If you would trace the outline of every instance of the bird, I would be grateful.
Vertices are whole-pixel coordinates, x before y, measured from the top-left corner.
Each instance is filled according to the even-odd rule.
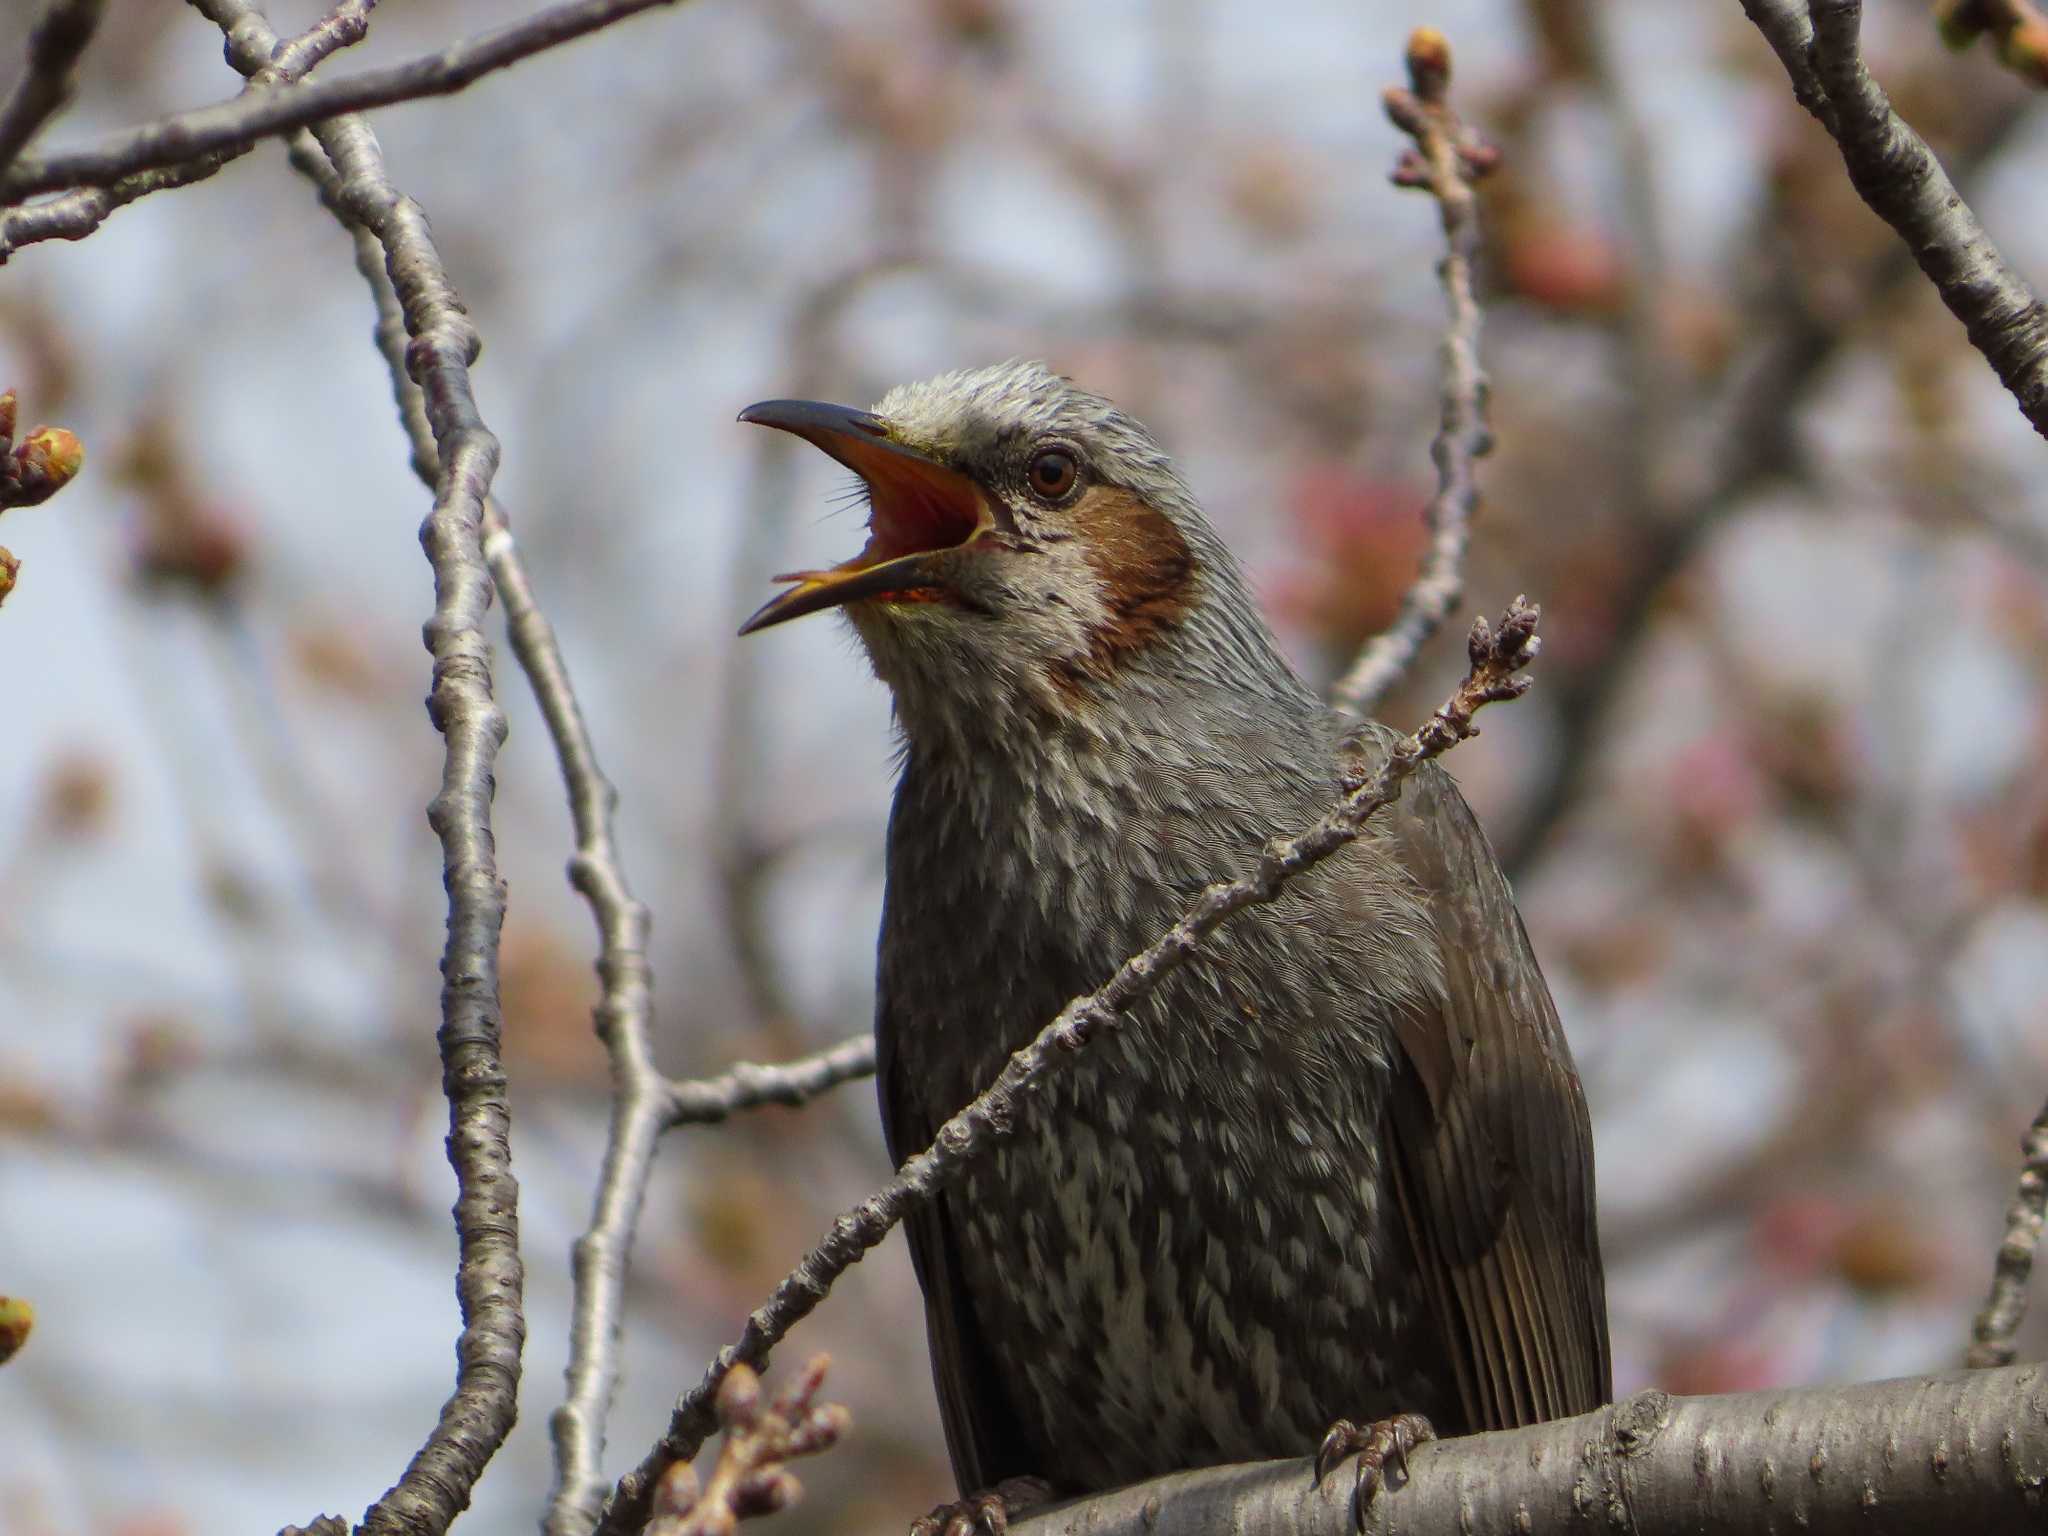
[[[1612,1398],[1588,1108],[1557,1012],[1504,875],[1453,778],[1429,762],[1353,845],[1230,922],[1093,1046],[1039,1084],[1011,1130],[906,1222],[957,1497],[911,1529],[997,1532],[1037,1501],[1104,1490],[1184,1468],[1317,1452],[1316,1476],[1356,1454],[1358,1518],[1421,1440],[1574,1416]],[[1048,1020],[1171,924],[1208,883],[1247,873],[1273,836],[1305,827],[1385,755],[1396,734],[1328,708],[1285,659],[1239,565],[1152,434],[1114,404],[1035,361],[1015,360],[894,388],[870,411],[809,401],[767,400],[739,418],[803,438],[855,473],[869,509],[866,546],[838,566],[791,573],[741,633],[838,608],[892,697],[900,763],[888,828],[876,981],[877,1080],[885,1142],[898,1162],[922,1148]]]

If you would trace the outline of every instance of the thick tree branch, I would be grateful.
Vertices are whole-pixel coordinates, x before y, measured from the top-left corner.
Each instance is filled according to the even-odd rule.
[[[453,94],[488,74],[642,12],[677,0],[572,0],[426,56],[337,79],[252,92],[221,103],[173,115],[122,132],[89,147],[21,158],[0,181],[0,202],[18,202],[37,193],[113,184],[138,172],[175,165],[207,154],[242,151],[263,138],[283,135],[328,118],[435,95]]]
[[[2048,1222],[2048,1106],[2044,1106],[2022,1139],[2022,1164],[2013,1201],[2008,1208],[2005,1233],[1997,1253],[1990,1293],[1973,1326],[1973,1340],[1966,1363],[1975,1369],[2008,1365],[2015,1357],[2014,1339],[2027,1308],[2034,1256]]]
[[[48,0],[29,29],[24,74],[0,109],[0,176],[41,128],[69,100],[75,87],[77,62],[97,29],[105,0]]]
[[[713,1406],[720,1383],[736,1364],[760,1369],[774,1346],[824,1299],[840,1276],[880,1242],[909,1213],[956,1180],[971,1160],[1010,1132],[1027,1096],[1044,1080],[1195,954],[1206,937],[1237,911],[1272,900],[1294,878],[1356,840],[1375,812],[1394,800],[1413,771],[1476,731],[1472,716],[1487,703],[1521,696],[1529,682],[1518,674],[1536,657],[1536,609],[1517,599],[1496,629],[1479,620],[1469,641],[1470,669],[1452,697],[1414,734],[1395,743],[1377,769],[1309,830],[1268,843],[1251,874],[1207,887],[1167,932],[1124,962],[1099,990],[1075,999],[1025,1047],[1014,1053],[994,1082],[941,1127],[931,1146],[907,1160],[887,1186],[840,1216],[827,1235],[749,1318],[739,1341],[720,1351],[698,1385],[679,1399],[665,1436],[615,1490],[598,1529],[605,1536],[630,1536],[646,1522],[651,1492],[670,1465],[693,1457],[713,1427]]]
[[[1439,483],[1424,513],[1432,538],[1421,573],[1407,590],[1395,623],[1368,643],[1330,693],[1335,707],[1369,718],[1463,597],[1463,562],[1479,500],[1475,463],[1492,448],[1486,417],[1486,380],[1477,353],[1482,313],[1473,287],[1480,242],[1475,181],[1496,163],[1496,155],[1466,129],[1447,102],[1452,60],[1446,38],[1425,27],[1410,36],[1406,54],[1409,89],[1388,89],[1383,101],[1390,119],[1414,140],[1392,174],[1397,185],[1425,188],[1438,202],[1447,250],[1438,270],[1446,300],[1447,322],[1441,350],[1443,369],[1441,423],[1431,449]]]
[[[1450,1533],[1628,1533],[1632,1536],[1691,1536],[1705,1531],[1800,1532],[1802,1536],[1920,1536],[1939,1531],[2013,1532],[2039,1529],[2048,1517],[2048,1366],[2030,1366],[1856,1385],[1682,1399],[1651,1390],[1579,1418],[1431,1443],[1411,1453],[1408,1483],[1371,1501],[1364,1527],[1367,1536],[1446,1536]],[[1202,1536],[1222,1530],[1272,1536],[1353,1536],[1349,1482],[1335,1477],[1314,1487],[1306,1460],[1218,1467],[1183,1473],[1065,1505],[1018,1522],[1015,1536]]]
[[[1778,54],[1799,100],[1835,138],[1856,191],[1899,235],[2035,429],[2048,437],[2048,309],[2003,257],[1926,144],[1893,110],[1882,88],[1870,77],[1859,52],[1862,0],[1743,0],[1744,9]]]

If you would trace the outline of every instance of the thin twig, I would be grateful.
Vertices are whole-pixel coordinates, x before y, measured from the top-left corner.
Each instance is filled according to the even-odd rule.
[[[391,185],[376,138],[359,118],[322,122],[315,131],[334,168],[333,201],[376,237],[410,337],[406,361],[420,388],[440,468],[421,538],[434,570],[437,603],[424,633],[434,664],[427,710],[447,745],[441,787],[427,815],[442,844],[449,913],[438,1040],[450,1113],[448,1155],[459,1185],[454,1211],[459,1250],[456,1284],[462,1319],[456,1384],[433,1429],[396,1484],[366,1512],[361,1530],[376,1533],[445,1533],[515,1421],[525,1323],[515,1180],[511,1172],[506,1079],[501,1057],[498,955],[504,908],[491,827],[493,769],[506,724],[493,696],[489,647],[481,626],[493,592],[482,549],[482,526],[499,447],[477,411],[467,372],[480,343],[448,279],[421,210]],[[256,82],[284,50],[251,0],[192,0],[228,34],[230,60]],[[370,0],[342,0],[292,62],[323,56],[353,30],[335,18],[364,19]]]
[[[329,118],[429,96],[456,93],[486,75],[650,9],[680,0],[573,0],[422,57],[336,79],[240,95],[231,100],[161,118],[114,135],[93,146],[20,159],[0,182],[0,201],[15,202],[38,193],[114,183],[137,172],[172,165],[210,153],[243,150],[263,138],[280,136]]]
[[[2007,1212],[2005,1233],[1998,1250],[1989,1296],[1975,1320],[1966,1364],[1974,1368],[2008,1365],[2015,1359],[2015,1336],[2026,1312],[2034,1255],[2048,1222],[2048,1105],[2044,1107],[2021,1140],[2022,1162],[2015,1193]]]
[[[1319,821],[1299,835],[1269,842],[1250,875],[1207,887],[1165,933],[1123,963],[1102,988],[1072,1001],[1027,1045],[1012,1055],[994,1082],[940,1128],[930,1147],[908,1159],[885,1187],[838,1217],[829,1231],[749,1318],[740,1339],[719,1352],[699,1384],[678,1401],[665,1436],[614,1491],[599,1528],[603,1536],[629,1536],[644,1524],[653,1488],[670,1464],[693,1457],[713,1426],[713,1406],[720,1383],[736,1364],[760,1368],[777,1342],[828,1295],[834,1283],[907,1215],[957,1179],[971,1160],[1012,1130],[1025,1097],[1196,953],[1205,938],[1234,913],[1275,898],[1289,881],[1357,839],[1374,813],[1397,798],[1404,781],[1422,765],[1474,732],[1473,715],[1485,704],[1522,695],[1529,680],[1515,675],[1535,659],[1537,609],[1517,598],[1496,629],[1477,620],[1469,641],[1470,670],[1453,695],[1416,733],[1395,743],[1380,766]]]
[[[669,1082],[664,1089],[665,1126],[719,1122],[734,1113],[770,1104],[799,1107],[818,1095],[846,1082],[874,1075],[876,1061],[873,1033],[863,1033],[815,1055],[779,1065],[740,1063],[711,1079]]]
[[[1474,292],[1474,268],[1481,249],[1474,182],[1496,163],[1496,156],[1466,129],[1448,103],[1451,61],[1448,41],[1432,28],[1420,28],[1410,36],[1406,58],[1410,87],[1388,89],[1383,102],[1391,120],[1414,140],[1392,174],[1395,184],[1426,189],[1438,202],[1447,249],[1438,269],[1449,315],[1441,350],[1443,371],[1441,422],[1431,450],[1439,485],[1424,513],[1432,538],[1421,572],[1406,592],[1396,622],[1368,643],[1330,693],[1336,707],[1369,718],[1463,597],[1463,562],[1479,497],[1474,466],[1492,447],[1486,419],[1486,381],[1477,353],[1482,313]]]
[[[490,504],[484,549],[505,604],[512,647],[535,692],[555,744],[573,815],[577,850],[569,865],[569,881],[589,904],[599,929],[601,994],[594,1023],[610,1064],[612,1097],[606,1148],[589,1226],[572,1247],[572,1314],[566,1397],[549,1419],[557,1464],[544,1527],[550,1536],[580,1536],[595,1524],[603,1493],[604,1420],[618,1380],[626,1271],[664,1115],[665,1098],[651,1052],[652,1001],[647,949],[649,914],[630,888],[612,833],[617,794],[601,770],[554,632],[537,603],[526,568],[500,507]]]
[[[0,176],[41,128],[69,100],[76,86],[76,65],[98,26],[105,0],[48,0],[29,29],[24,73],[0,110]]]
[[[97,230],[112,212],[150,194],[189,185],[213,176],[242,151],[205,156],[174,167],[136,174],[108,186],[82,189],[25,206],[0,209],[0,266],[19,248],[51,240],[80,240]]]
[[[1894,112],[1886,95],[1869,74],[1860,55],[1861,0],[1813,0],[1809,8],[1795,0],[1742,0],[1744,10],[1777,52],[1799,99],[1835,137],[1853,185],[1866,204],[1896,230],[2036,431],[2048,437],[2048,308],[2005,260],[1924,141]]]
[[[0,265],[21,247],[50,240],[81,240],[97,230],[112,212],[150,194],[186,186],[209,178],[253,147],[253,142],[123,177],[107,185],[82,188],[37,203],[0,209]],[[266,61],[255,67],[243,94],[294,82],[335,51],[360,40],[367,30],[367,14],[377,0],[340,0],[333,10],[300,35],[274,46]],[[193,0],[195,7],[228,29],[251,10],[247,6]],[[271,36],[266,23],[261,36]]]

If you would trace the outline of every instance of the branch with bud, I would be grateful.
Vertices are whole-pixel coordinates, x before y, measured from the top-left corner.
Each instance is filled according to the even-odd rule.
[[[1486,382],[1477,351],[1482,317],[1473,282],[1480,241],[1475,183],[1498,165],[1499,153],[1465,126],[1450,105],[1451,49],[1443,34],[1427,26],[1412,33],[1405,52],[1409,86],[1388,88],[1382,100],[1388,118],[1414,141],[1401,154],[1390,177],[1396,185],[1427,190],[1438,202],[1447,249],[1438,271],[1446,299],[1447,325],[1443,339],[1441,425],[1431,448],[1439,484],[1424,513],[1432,538],[1421,572],[1405,594],[1395,623],[1368,643],[1332,690],[1332,702],[1353,715],[1369,717],[1463,598],[1463,563],[1479,501],[1475,463],[1492,448],[1486,413]]]
[[[16,392],[10,389],[0,394],[0,513],[15,507],[36,505],[50,498],[76,477],[83,464],[83,448],[78,438],[67,429],[36,426],[17,443],[15,439],[18,409]],[[12,552],[0,546],[0,602],[4,602],[16,584],[21,562]]]
[[[2001,253],[1924,140],[1898,114],[1865,65],[1860,49],[1862,0],[1742,0],[1744,10],[1778,56],[1798,100],[1835,139],[1856,192],[1899,235],[2035,430],[2048,437],[2048,308]]]
[[[728,1374],[718,1390],[714,1408],[726,1438],[709,1477],[702,1485],[687,1461],[672,1465],[657,1484],[643,1536],[731,1536],[740,1520],[781,1511],[799,1500],[803,1488],[785,1464],[832,1448],[851,1427],[851,1413],[839,1404],[812,1404],[830,1364],[828,1355],[813,1356],[788,1390],[764,1408],[757,1373],[742,1364]]]

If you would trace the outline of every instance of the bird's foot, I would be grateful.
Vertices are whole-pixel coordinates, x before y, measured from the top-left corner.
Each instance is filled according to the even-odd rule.
[[[1316,1455],[1313,1480],[1318,1484],[1346,1458],[1356,1456],[1356,1479],[1352,1495],[1353,1527],[1362,1533],[1371,1499],[1383,1486],[1392,1492],[1408,1479],[1408,1455],[1416,1446],[1438,1438],[1428,1419],[1415,1413],[1399,1413],[1383,1419],[1362,1424],[1340,1419],[1329,1429]]]
[[[911,1524],[908,1536],[1006,1536],[1010,1519],[1052,1498],[1051,1484],[1036,1477],[1013,1477],[954,1502],[937,1506]]]

